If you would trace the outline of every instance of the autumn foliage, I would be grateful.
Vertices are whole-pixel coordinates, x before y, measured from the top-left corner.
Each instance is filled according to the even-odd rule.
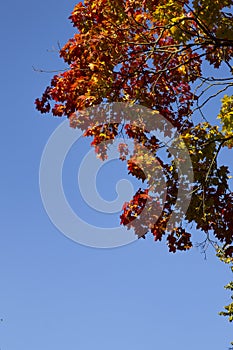
[[[129,203],[124,204],[121,223],[133,228],[140,238],[150,231],[156,240],[160,240],[166,234],[169,251],[186,250],[192,246],[190,233],[187,231],[188,223],[192,223],[209,237],[210,232],[226,249],[226,255],[232,256],[233,228],[233,196],[228,183],[229,172],[228,166],[218,166],[218,156],[222,147],[233,147],[233,97],[229,95],[224,96],[219,116],[223,128],[213,125],[203,113],[202,108],[213,96],[207,95],[209,87],[222,86],[226,90],[232,86],[233,33],[231,8],[232,0],[214,1],[202,0],[186,1],[144,0],[143,2],[135,0],[97,0],[77,3],[70,17],[76,32],[60,51],[60,56],[67,65],[67,70],[54,76],[41,98],[36,100],[36,107],[42,113],[52,112],[53,116],[68,116],[71,127],[83,129],[84,135],[93,137],[92,144],[102,159],[107,158],[107,148],[104,141],[113,141],[121,133],[143,145],[156,157],[158,150],[162,147],[154,135],[132,123],[125,124],[115,123],[108,124],[102,119],[94,120],[79,112],[88,107],[102,103],[125,102],[146,107],[157,111],[176,128],[189,151],[193,166],[194,176],[191,202],[187,212],[171,230],[167,230],[167,224],[174,209],[179,183],[174,159],[160,160],[160,165],[164,168],[166,188],[166,198],[163,209],[158,217],[151,212],[140,222],[140,215],[146,202],[151,201],[150,207],[155,208],[164,192],[161,188],[156,198],[150,196],[153,180],[146,179],[145,173],[135,161],[120,150],[119,157],[127,162],[128,172],[149,185],[137,192]],[[202,65],[203,60],[216,69],[225,66],[226,78],[217,78],[204,76]]]

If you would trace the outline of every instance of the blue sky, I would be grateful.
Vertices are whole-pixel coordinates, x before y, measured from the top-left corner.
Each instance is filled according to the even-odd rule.
[[[230,270],[218,261],[210,248],[206,260],[195,247],[190,253],[168,254],[165,244],[153,243],[153,239],[140,240],[126,246],[114,249],[95,249],[80,245],[68,239],[55,228],[43,208],[39,187],[39,168],[42,151],[49,137],[62,120],[38,114],[34,108],[34,99],[40,95],[50,78],[50,74],[34,72],[32,66],[48,70],[64,68],[56,53],[50,51],[59,43],[64,44],[74,31],[67,18],[76,2],[47,0],[35,3],[24,0],[14,3],[4,2],[1,7],[1,112],[2,116],[1,139],[1,188],[0,317],[4,318],[0,325],[0,350],[102,349],[165,349],[193,350],[198,348],[216,350],[227,348],[232,337],[232,326],[217,314],[230,300],[229,294],[222,288],[231,278]],[[66,179],[67,194],[72,191]],[[204,237],[194,237],[200,241]],[[212,110],[216,115],[216,106]]]

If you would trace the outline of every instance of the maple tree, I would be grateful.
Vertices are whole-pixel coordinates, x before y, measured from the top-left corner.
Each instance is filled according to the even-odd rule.
[[[145,187],[140,188],[129,202],[124,204],[121,216],[121,224],[134,229],[138,237],[144,237],[148,232],[152,233],[156,241],[165,237],[170,251],[187,250],[192,247],[190,224],[207,236],[201,247],[213,244],[218,256],[224,262],[232,264],[233,258],[233,194],[229,184],[230,172],[227,165],[219,165],[219,153],[224,148],[233,149],[233,95],[225,93],[232,91],[233,83],[233,29],[232,0],[211,1],[207,0],[143,0],[86,0],[76,5],[70,17],[77,32],[60,50],[60,55],[68,68],[55,75],[40,99],[36,99],[36,108],[42,113],[52,112],[54,116],[65,116],[69,118],[71,127],[83,130],[85,136],[93,137],[92,143],[98,156],[104,160],[107,156],[107,143],[113,143],[121,135],[127,142],[119,144],[119,158],[126,163],[130,174],[140,179]],[[162,115],[178,132],[177,153],[168,151],[167,157],[160,157],[160,150],[165,146],[151,131],[157,122],[158,115]],[[188,209],[182,213],[181,204],[177,206],[180,178],[185,183],[185,174],[179,174],[179,168],[185,160],[178,156],[184,144],[191,158],[193,177],[190,187],[186,184],[191,196]],[[128,103],[134,113],[134,118],[130,120],[129,116],[122,112],[121,119],[112,117],[109,123],[100,112],[95,118],[86,110],[105,103]],[[222,105],[217,115],[209,117],[203,108],[218,96],[221,97]],[[145,121],[140,124],[135,114],[140,114],[140,106],[151,109],[150,126]],[[166,137],[173,137],[172,131],[166,124],[160,123],[159,131]],[[233,302],[222,314],[233,320]],[[157,177],[150,176],[159,168],[163,168],[163,177],[160,184]],[[130,154],[127,143],[128,138],[135,142],[134,154]],[[140,155],[140,145],[148,151]],[[174,225],[168,225],[172,216]],[[232,291],[232,283],[226,287]],[[216,116],[220,122],[213,121]],[[157,161],[152,163],[151,156]]]

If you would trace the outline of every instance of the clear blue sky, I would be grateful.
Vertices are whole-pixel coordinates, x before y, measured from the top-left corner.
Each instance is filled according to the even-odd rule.
[[[175,349],[184,350],[208,349],[215,350],[226,349],[233,338],[232,326],[223,318],[217,315],[223,305],[229,303],[229,293],[222,288],[232,277],[226,266],[218,261],[209,249],[207,262],[196,248],[186,254],[169,254],[165,245],[153,243],[152,239],[140,240],[121,248],[101,250],[82,246],[68,239],[55,228],[49,219],[41,202],[38,177],[41,154],[50,135],[63,120],[41,115],[34,110],[34,99],[39,96],[50,79],[50,74],[33,72],[32,66],[49,70],[59,69],[63,66],[56,53],[48,51],[59,41],[62,45],[73,33],[73,29],[67,18],[76,2],[51,0],[36,2],[24,0],[18,2],[3,2],[1,6],[1,113],[2,117],[1,136],[1,226],[0,261],[0,315],[4,320],[0,324],[0,350],[48,350],[135,349]]]

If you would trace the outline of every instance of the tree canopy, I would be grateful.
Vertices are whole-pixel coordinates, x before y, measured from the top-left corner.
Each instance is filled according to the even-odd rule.
[[[40,99],[36,99],[36,108],[42,113],[52,113],[55,117],[67,116],[71,127],[83,129],[85,136],[93,137],[92,143],[98,156],[104,160],[107,156],[106,141],[111,143],[123,134],[125,142],[119,145],[119,158],[126,163],[130,174],[142,180],[143,186],[135,194],[131,200],[123,205],[121,217],[121,224],[134,229],[139,238],[149,233],[153,234],[155,241],[165,238],[170,251],[189,250],[192,246],[191,226],[206,236],[203,247],[209,243],[213,244],[219,258],[228,264],[233,262],[233,193],[230,187],[230,172],[227,164],[219,165],[219,156],[222,149],[233,149],[233,97],[232,93],[233,81],[233,0],[227,0],[175,0],[91,0],[86,0],[76,5],[70,17],[76,33],[60,50],[60,56],[66,64],[66,69],[54,76]],[[99,115],[92,119],[85,109],[107,103],[128,103],[134,113],[139,115],[141,106],[151,110],[151,126],[140,122],[138,116],[132,120],[125,115],[109,123]],[[161,156],[161,150],[165,145],[151,131],[161,115],[177,130],[177,153],[167,150],[167,156]],[[189,182],[190,203],[186,211],[181,211],[181,204],[177,206],[177,200],[181,176]],[[186,174],[179,174],[179,169],[186,160],[179,156],[183,144],[188,151],[192,166],[192,181],[186,179]],[[173,129],[160,122],[159,132],[166,137],[174,138]],[[160,166],[163,170],[163,178],[159,184],[158,178],[148,177],[145,173],[153,174]],[[214,116],[205,107],[216,103],[221,98],[221,105]],[[221,313],[233,320],[233,303],[226,307],[226,312]],[[127,138],[135,142],[134,154],[128,152]],[[148,151],[142,154],[139,162],[139,143]],[[173,226],[167,225],[173,215]],[[233,291],[232,283],[225,287]],[[151,163],[151,156],[157,161]],[[143,210],[146,204],[147,210]]]

